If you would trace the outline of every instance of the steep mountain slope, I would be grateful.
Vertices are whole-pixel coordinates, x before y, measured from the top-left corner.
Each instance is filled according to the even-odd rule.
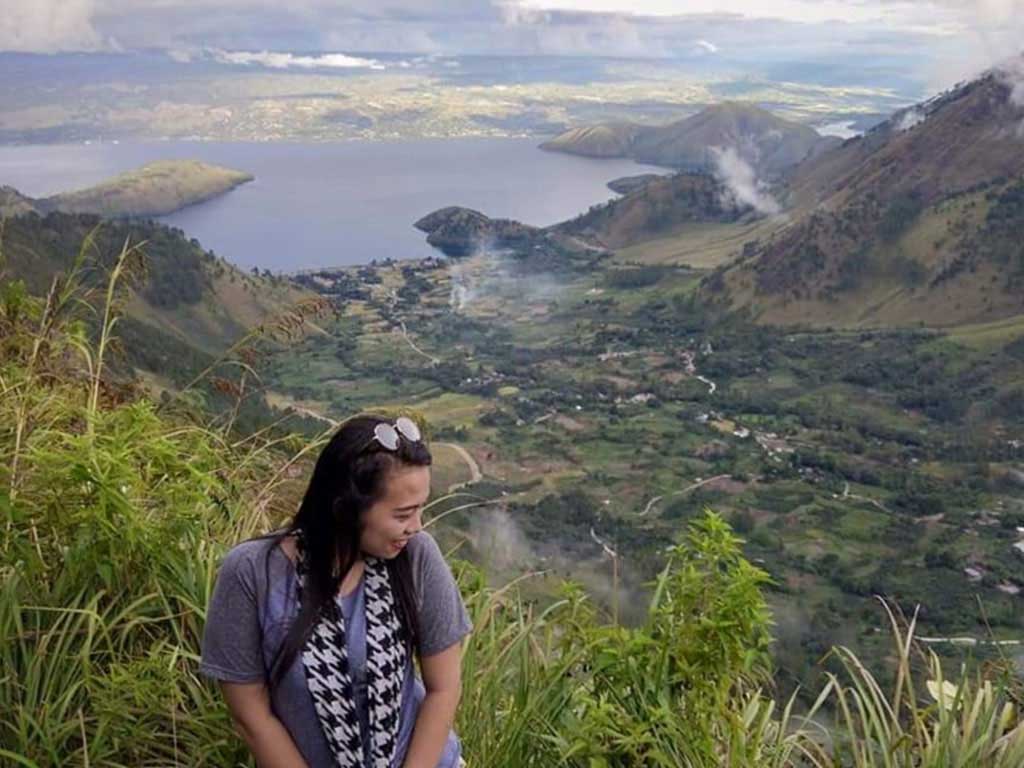
[[[540,146],[545,149],[597,157],[630,157],[640,162],[689,170],[707,170],[716,168],[716,149],[733,148],[759,175],[776,176],[791,166],[837,143],[836,139],[820,136],[813,128],[784,119],[749,103],[727,102],[712,106],[695,115],[664,126],[644,126],[632,124],[607,124],[571,130]]]
[[[54,213],[44,216],[31,214],[6,220],[3,232],[3,261],[0,265],[0,280],[23,280],[29,293],[44,295],[57,272],[67,271],[92,232],[94,245],[85,249],[90,268],[87,283],[94,286],[105,284],[106,273],[126,242],[141,245],[145,260],[145,275],[126,300],[126,322],[140,346],[126,345],[130,360],[157,373],[168,374],[179,368],[189,367],[181,357],[184,353],[196,359],[221,353],[250,328],[285,311],[296,303],[314,296],[281,280],[248,274],[202,248],[196,241],[187,239],[180,230],[149,222],[103,222],[95,216]],[[158,347],[165,350],[163,358],[153,356]]]
[[[863,136],[799,165],[789,176],[784,195],[791,222],[762,243],[751,244],[741,262],[708,278],[704,292],[724,298],[732,307],[746,307],[763,321],[861,325],[924,323],[934,325],[985,322],[1024,312],[1024,256],[1016,234],[1024,230],[1024,205],[1020,204],[1024,182],[1024,100],[1017,85],[1004,71],[995,71],[900,113]]]

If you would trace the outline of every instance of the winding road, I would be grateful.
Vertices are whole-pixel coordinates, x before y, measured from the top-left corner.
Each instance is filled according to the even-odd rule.
[[[697,482],[679,491],[667,495],[671,497],[679,496],[713,481],[723,479],[731,478],[731,474],[720,474]],[[664,499],[665,495],[656,496],[649,500],[643,511],[638,514],[637,517],[642,517],[648,514],[652,509],[654,505]]]

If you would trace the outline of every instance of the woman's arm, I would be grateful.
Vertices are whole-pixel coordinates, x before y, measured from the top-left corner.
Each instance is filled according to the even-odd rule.
[[[249,747],[260,768],[309,768],[285,727],[272,713],[268,691],[265,683],[233,683],[221,682],[220,686],[236,728]]]
[[[455,714],[461,691],[461,641],[440,652],[419,659],[426,695],[420,706],[410,745],[403,764],[403,768],[436,768],[454,721]]]

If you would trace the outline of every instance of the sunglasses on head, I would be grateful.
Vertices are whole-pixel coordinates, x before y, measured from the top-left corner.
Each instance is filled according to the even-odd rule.
[[[409,442],[418,442],[423,438],[417,424],[412,419],[403,416],[398,418],[393,424],[382,422],[375,426],[373,435],[366,447],[370,445],[375,441],[388,451],[394,451],[398,449],[400,437],[405,439]]]

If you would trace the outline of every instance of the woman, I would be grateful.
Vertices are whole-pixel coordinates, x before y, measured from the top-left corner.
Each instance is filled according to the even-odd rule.
[[[297,514],[284,530],[239,544],[224,558],[208,610],[200,671],[219,681],[232,718],[261,768],[454,768],[461,763],[459,739],[451,729],[460,693],[461,640],[473,628],[454,579],[434,539],[422,529],[421,511],[429,496],[431,456],[414,422],[404,416],[394,422],[364,414],[345,421],[322,451]],[[412,656],[419,656],[422,681],[415,675]]]

